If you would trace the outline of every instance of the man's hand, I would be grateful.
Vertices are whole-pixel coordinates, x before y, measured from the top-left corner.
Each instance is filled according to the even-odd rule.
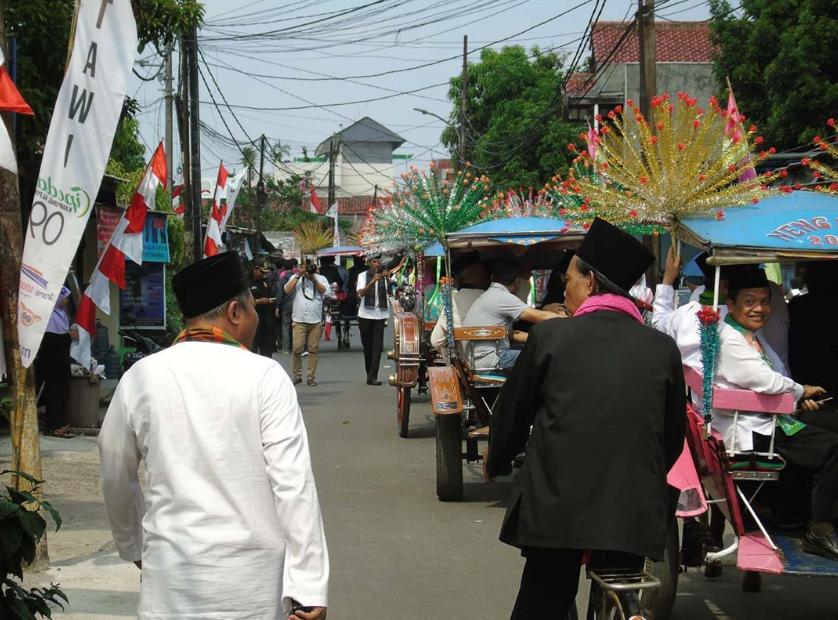
[[[327,613],[327,607],[313,607],[311,611],[307,612],[300,610],[294,612],[288,616],[288,620],[325,620]]]
[[[681,271],[681,261],[680,256],[677,255],[675,246],[673,245],[668,250],[666,264],[664,274],[662,279],[662,283],[669,286],[674,286]]]
[[[823,387],[817,386],[803,385],[804,392],[802,398],[804,400],[808,400],[825,393],[826,391]]]
[[[569,317],[570,315],[565,305],[560,303],[550,303],[552,304],[547,304],[542,307],[542,310],[556,314],[560,317],[565,318]]]

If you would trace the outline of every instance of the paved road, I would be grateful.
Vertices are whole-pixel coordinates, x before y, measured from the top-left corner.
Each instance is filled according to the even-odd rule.
[[[434,426],[428,402],[414,398],[410,437],[401,440],[396,433],[394,388],[365,386],[362,358],[357,350],[339,353],[328,343],[321,352],[317,388],[298,388],[310,438],[317,481],[323,506],[332,560],[331,617],[336,620],[361,618],[415,620],[443,617],[489,620],[507,619],[517,590],[522,561],[517,551],[497,541],[510,483],[482,484],[477,466],[465,469],[465,502],[441,503],[435,498],[435,460]],[[682,575],[675,610],[675,619],[838,620],[838,579],[765,578],[762,594],[743,594],[739,588],[741,576],[731,566],[723,577],[713,582],[694,572]],[[584,582],[578,600],[584,614],[587,588]],[[290,369],[290,356],[279,356],[283,364]],[[393,369],[385,368],[381,374],[382,381]]]

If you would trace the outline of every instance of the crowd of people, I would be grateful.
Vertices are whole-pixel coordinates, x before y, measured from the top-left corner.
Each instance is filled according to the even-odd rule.
[[[787,461],[777,493],[768,496],[765,508],[780,523],[804,520],[803,549],[838,562],[838,415],[832,395],[838,381],[838,339],[826,328],[838,289],[834,264],[811,264],[805,277],[809,293],[787,299],[759,266],[711,268],[703,255],[694,261],[704,280],[689,279],[690,301],[678,305],[681,259],[671,250],[652,304],[643,312],[630,294],[655,258],[637,239],[601,220],[595,220],[579,249],[563,254],[538,305],[529,304],[530,267],[507,258],[486,260],[474,251],[454,258],[453,327],[503,326],[508,336],[499,343],[478,342],[470,356],[476,368],[491,369],[507,376],[492,414],[489,446],[484,463],[487,480],[511,473],[513,461],[526,449],[526,457],[514,483],[500,539],[520,549],[526,560],[511,618],[565,617],[575,598],[583,556],[590,564],[639,570],[646,558],[661,560],[677,499],[666,477],[684,447],[687,399],[682,365],[701,369],[698,311],[719,291],[721,348],[715,384],[769,394],[793,394],[800,406],[796,416],[773,416],[713,410],[713,424],[730,450],[774,450]],[[390,273],[375,254],[348,271],[330,260],[314,263],[283,262],[275,273],[258,262],[248,279],[237,255],[229,252],[194,264],[175,277],[175,292],[188,324],[174,346],[139,363],[121,380],[100,435],[105,500],[120,555],[144,570],[140,610],[149,617],[277,617],[280,607],[289,618],[313,620],[326,617],[328,557],[306,440],[294,385],[302,382],[302,356],[308,352],[308,385],[314,385],[325,307],[350,308],[355,298],[368,384],[377,386],[384,327],[390,311]],[[449,355],[448,320],[443,312],[430,337],[442,356]],[[270,356],[276,340],[294,351],[291,379]],[[619,596],[629,619],[646,618],[639,598],[629,590]],[[250,610],[243,616],[229,610],[230,601],[240,601],[244,590]],[[147,492],[141,493],[137,471],[141,456],[146,462]],[[209,565],[224,571],[224,579],[206,578]],[[722,528],[716,518],[712,528],[720,547]]]

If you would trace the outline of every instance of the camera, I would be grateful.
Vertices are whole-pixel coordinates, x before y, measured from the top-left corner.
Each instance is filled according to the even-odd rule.
[[[379,267],[376,267],[374,273],[377,275],[383,273],[384,270],[383,269],[381,266],[377,266]]]
[[[317,271],[317,266],[314,262],[310,261],[306,261],[304,268],[305,272],[310,275],[315,274]]]

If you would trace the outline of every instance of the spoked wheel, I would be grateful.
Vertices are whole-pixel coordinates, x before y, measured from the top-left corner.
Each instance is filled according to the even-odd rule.
[[[653,562],[647,559],[645,568],[650,574],[658,579],[662,585],[657,589],[640,592],[640,599],[644,608],[650,610],[652,617],[656,620],[667,620],[671,617],[675,601],[679,572],[679,542],[677,521],[673,520],[669,527],[664,556],[661,562]]]
[[[463,496],[462,432],[462,420],[460,415],[448,414],[446,415],[436,415],[436,442],[437,496],[440,501],[460,501]]]
[[[409,418],[411,403],[411,387],[397,387],[397,412],[398,432],[400,437],[404,438],[408,436],[409,426]]]

